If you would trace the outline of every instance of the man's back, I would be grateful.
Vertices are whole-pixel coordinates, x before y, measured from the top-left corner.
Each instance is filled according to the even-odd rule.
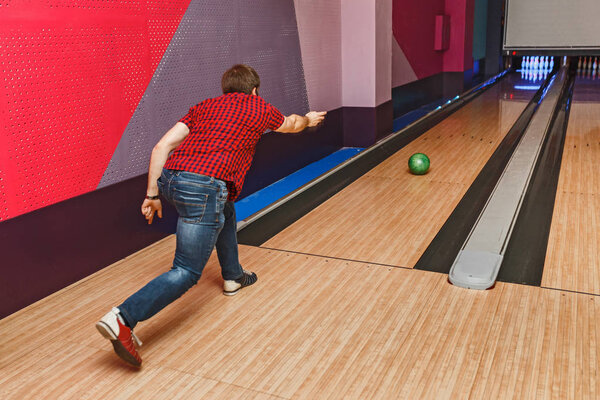
[[[256,144],[264,132],[269,129],[274,130],[281,126],[285,117],[274,107],[258,96],[236,92],[205,100],[192,108],[180,121],[188,126],[190,133],[171,155],[165,164],[165,168],[186,171],[210,176],[227,181],[230,192],[229,199],[234,200],[241,190],[246,173],[250,167]]]

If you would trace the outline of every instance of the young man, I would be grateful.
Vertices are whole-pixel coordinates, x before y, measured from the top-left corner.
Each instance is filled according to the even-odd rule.
[[[254,69],[245,65],[235,65],[224,73],[222,80],[223,96],[206,100],[193,107],[174,127],[169,130],[153,149],[150,161],[147,194],[140,210],[151,225],[155,211],[162,219],[162,209],[159,192],[176,208],[179,215],[176,237],[176,250],[172,268],[154,279],[141,289],[105,315],[96,325],[100,333],[112,342],[116,354],[131,365],[140,366],[142,361],[136,347],[142,344],[132,332],[136,324],[153,316],[196,284],[215,245],[224,281],[224,295],[234,295],[242,288],[257,282],[256,274],[243,270],[239,262],[234,201],[241,191],[245,176],[251,164],[257,142],[266,130],[287,133],[294,133],[319,124],[324,118],[326,112],[310,112],[303,116],[293,114],[285,117],[274,107],[258,96],[260,80]]]

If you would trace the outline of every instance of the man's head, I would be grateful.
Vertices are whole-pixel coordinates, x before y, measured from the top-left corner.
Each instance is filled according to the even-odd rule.
[[[236,64],[225,72],[222,78],[222,89],[224,94],[238,92],[249,94],[252,94],[254,88],[258,89],[260,85],[260,79],[257,73],[252,67],[242,64]]]

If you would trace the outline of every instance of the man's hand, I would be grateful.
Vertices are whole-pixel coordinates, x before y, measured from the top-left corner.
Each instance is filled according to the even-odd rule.
[[[274,131],[284,133],[297,133],[303,130],[308,127],[312,127],[316,126],[322,122],[327,112],[318,112],[312,111],[303,116],[292,114],[286,117],[285,117],[284,121],[280,127]]]
[[[154,200],[145,199],[141,207],[141,211],[142,213],[148,221],[148,225],[149,224],[153,223],[154,213],[157,212],[159,218],[162,218],[162,205],[160,199]]]
[[[308,127],[312,127],[316,126],[321,123],[324,119],[327,112],[324,111],[322,112],[311,111],[305,115],[308,120]]]

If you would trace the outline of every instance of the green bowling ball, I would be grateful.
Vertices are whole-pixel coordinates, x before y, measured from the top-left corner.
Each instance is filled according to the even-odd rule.
[[[417,175],[421,175],[426,174],[430,166],[430,160],[425,154],[421,153],[415,153],[409,158],[408,163],[409,169],[413,174]]]

